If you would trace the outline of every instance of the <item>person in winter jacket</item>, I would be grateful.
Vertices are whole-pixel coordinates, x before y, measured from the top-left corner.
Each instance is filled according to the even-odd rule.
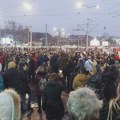
[[[47,84],[47,71],[43,68],[45,67],[41,66],[37,68],[39,69],[36,70],[37,75],[36,76],[36,95],[38,99],[38,112],[41,113],[42,113],[41,104],[41,102],[42,94],[46,84]],[[43,62],[43,64],[44,64],[44,63]],[[46,64],[46,63],[45,62],[45,64]]]
[[[110,100],[108,112],[107,120],[116,120],[120,120],[120,85],[119,83],[117,89],[117,94],[116,98]],[[118,118],[119,118],[119,119],[118,119]]]
[[[73,88],[74,90],[79,87],[85,87],[87,85],[87,81],[90,79],[90,75],[87,75],[87,71],[86,71],[85,67],[81,67],[81,71],[80,69],[81,73],[77,75],[74,79],[73,84]]]
[[[111,66],[110,69],[110,71],[108,73],[104,74],[103,79],[105,81],[104,94],[106,101],[109,102],[110,100],[111,99],[115,97],[116,97],[116,96],[117,82],[116,82],[118,75],[118,73],[115,66]]]
[[[29,80],[33,83],[34,83],[35,73],[35,62],[32,56],[31,55],[30,60],[28,64],[28,70]]]
[[[93,64],[90,56],[89,56],[87,61],[86,61],[84,66],[88,72],[91,72],[93,69]]]
[[[18,94],[13,90],[12,89],[8,89],[0,93],[0,120],[20,120],[20,98]]]
[[[47,120],[55,120],[53,119],[57,120],[61,120],[64,114],[64,108],[63,103],[61,98],[61,94],[63,90],[63,88],[61,84],[60,83],[58,78],[59,78],[57,74],[56,73],[52,73],[50,77],[50,81],[47,82],[49,83],[47,83],[43,92],[42,101],[42,109],[45,111]]]
[[[20,95],[21,91],[21,75],[20,71],[16,69],[16,65],[15,62],[9,62],[8,65],[8,70],[5,71],[3,75],[4,84],[5,88],[8,88],[6,89],[11,88],[12,88],[16,90]]]
[[[1,72],[0,74],[0,91],[1,93],[4,89],[4,83],[3,78],[1,74]],[[2,65],[0,63],[0,72],[2,71]]]
[[[78,75],[80,70],[79,67],[75,67],[74,70],[70,75],[70,91],[74,90],[73,89],[73,86],[72,88],[74,78],[77,76],[77,73]]]
[[[47,63],[49,60],[48,56],[44,53],[43,53],[39,56],[38,60],[37,64],[38,62],[38,66],[41,66],[44,61],[47,65]]]
[[[61,52],[59,58],[58,56],[57,66],[58,64],[58,69],[63,71],[63,75],[65,76],[66,75],[65,72],[66,67],[68,59],[68,56],[63,52]]]
[[[66,84],[68,93],[70,90],[70,75],[74,70],[74,66],[75,68],[73,61],[70,59],[68,59],[65,71],[67,77],[66,81],[67,79]]]
[[[57,61],[58,59],[58,55],[56,53],[51,57],[50,61],[51,71],[57,73],[58,71]]]
[[[26,69],[26,64],[21,64],[21,67],[19,67],[20,72],[21,76],[20,75],[21,85],[21,90],[20,94],[21,100],[21,112],[25,113],[23,112],[25,112],[25,107],[24,106],[26,103],[26,97],[25,99],[27,93],[29,97],[28,100],[28,109],[30,109],[30,103],[31,93],[30,89],[28,85],[29,84],[29,80],[28,75]]]

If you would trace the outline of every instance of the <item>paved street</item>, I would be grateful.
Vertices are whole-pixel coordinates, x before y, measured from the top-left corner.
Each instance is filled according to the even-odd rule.
[[[27,112],[23,117],[22,120],[46,120],[46,118],[44,113],[43,111],[42,115],[39,115],[37,111],[37,107],[36,106],[33,110],[33,112],[29,113],[31,112]],[[67,94],[63,92],[62,95],[62,99],[64,104],[65,110],[66,112],[67,110],[66,104],[68,96]],[[68,120],[68,116],[66,114],[63,119],[64,120]]]

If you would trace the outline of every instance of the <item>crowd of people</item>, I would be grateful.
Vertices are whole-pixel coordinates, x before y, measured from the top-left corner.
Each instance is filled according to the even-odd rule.
[[[61,97],[62,91],[69,95],[67,103],[68,112],[66,114],[68,114],[70,120],[120,120],[120,94],[119,73],[120,67],[119,69],[120,58],[118,52],[114,51],[109,53],[101,49],[96,48],[87,50],[85,49],[69,49],[65,50],[59,49],[35,49],[31,50],[27,49],[10,48],[6,49],[1,49],[0,56],[0,95],[3,99],[0,99],[0,119],[6,120],[10,119],[11,120],[20,120],[20,111],[22,115],[27,111],[32,111],[31,103],[32,101],[31,96],[32,98],[32,90],[34,85],[38,106],[38,112],[40,115],[44,111],[46,115],[47,120],[61,120],[65,114],[64,107]],[[2,107],[7,111],[12,108],[12,104],[14,107],[14,111],[10,111],[6,114],[2,112]],[[14,118],[12,115],[14,112]],[[14,101],[9,101],[12,99]],[[11,118],[7,117],[10,116]]]

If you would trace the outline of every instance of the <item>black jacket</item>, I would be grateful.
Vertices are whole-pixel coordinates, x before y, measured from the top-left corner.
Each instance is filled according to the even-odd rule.
[[[26,71],[21,71],[23,70],[20,71],[21,77],[20,75],[21,85],[21,94],[24,95],[27,93],[29,94],[30,90],[29,85],[28,87],[29,81],[28,76]]]
[[[43,110],[45,111],[47,116],[52,116],[52,119],[54,116],[54,120],[56,115],[58,115],[56,116],[60,115],[60,117],[64,115],[64,109],[61,97],[61,94],[63,89],[62,85],[58,82],[51,80],[50,80],[45,87],[45,90],[44,88],[42,99],[43,99],[42,106]]]
[[[20,77],[21,79],[21,75],[20,71],[15,68],[10,68],[12,69],[9,69],[6,71],[5,72],[3,75],[3,77],[5,88],[12,88],[15,89],[20,95],[21,89],[21,81]]]
[[[116,97],[116,91],[117,87],[115,74],[113,74],[110,72],[106,73],[104,73],[102,77],[103,82],[105,83],[104,90],[104,95],[107,102],[111,101],[109,100],[111,99],[115,97]]]

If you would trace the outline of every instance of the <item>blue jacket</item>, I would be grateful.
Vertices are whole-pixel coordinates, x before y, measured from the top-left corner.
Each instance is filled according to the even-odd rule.
[[[0,92],[4,90],[4,85],[2,76],[0,74]]]

